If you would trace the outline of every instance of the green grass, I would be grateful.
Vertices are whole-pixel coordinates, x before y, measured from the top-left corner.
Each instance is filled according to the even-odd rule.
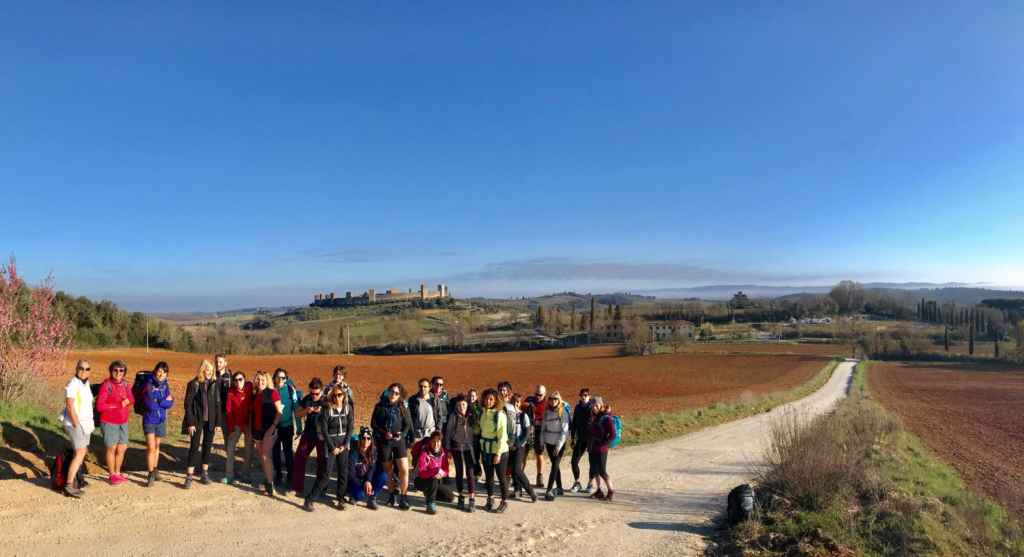
[[[883,428],[870,450],[871,456],[859,485],[839,490],[828,504],[813,509],[794,504],[775,504],[764,510],[759,519],[750,521],[724,535],[718,554],[780,555],[785,553],[785,544],[764,544],[759,541],[776,537],[806,546],[807,554],[830,554],[829,543],[848,548],[853,554],[869,556],[936,555],[965,556],[1024,555],[1024,535],[1018,522],[1009,517],[998,504],[969,490],[955,470],[927,448],[920,439],[900,426],[898,420],[873,400],[866,379],[871,364],[863,361],[855,369],[849,397],[841,402],[835,415],[821,418],[844,424],[840,430],[848,433],[873,421],[891,424],[891,428]],[[772,493],[773,500],[789,500],[787,493]],[[770,500],[760,493],[763,502]]]
[[[749,402],[715,403],[705,407],[626,418],[623,422],[622,444],[627,446],[654,442],[682,435],[708,427],[766,412],[778,406],[804,397],[814,392],[823,386],[831,376],[839,360],[832,360],[821,370],[805,383],[789,391],[764,396]]]

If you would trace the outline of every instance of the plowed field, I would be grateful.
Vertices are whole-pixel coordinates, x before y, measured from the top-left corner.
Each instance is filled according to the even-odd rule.
[[[810,379],[828,360],[821,346],[769,345],[714,345],[716,349],[643,357],[619,357],[615,345],[570,349],[471,354],[391,356],[293,355],[255,356],[229,356],[229,367],[249,375],[259,368],[271,372],[278,367],[285,368],[303,391],[311,377],[318,376],[327,381],[334,364],[342,363],[349,367],[349,381],[356,393],[358,419],[364,420],[380,392],[392,381],[398,381],[410,389],[420,377],[445,376],[448,391],[455,394],[473,386],[479,389],[493,386],[502,380],[510,380],[517,392],[531,393],[538,382],[559,390],[567,401],[575,401],[578,389],[585,386],[610,400],[616,412],[625,416],[701,406],[714,402],[741,399],[791,389]],[[97,382],[106,377],[106,366],[112,359],[123,359],[129,364],[129,378],[139,369],[150,369],[159,359],[169,362],[174,394],[180,402],[187,381],[194,375],[200,361],[209,355],[152,350],[148,355],[144,349],[121,349],[109,351],[82,351],[71,356],[89,358],[94,368],[92,381]]]
[[[900,416],[907,427],[921,438],[944,459],[958,470],[971,487],[990,496],[1018,514],[1024,511],[1024,369],[993,369],[970,364],[927,364],[886,362],[872,364],[868,377],[871,387],[885,406]]]

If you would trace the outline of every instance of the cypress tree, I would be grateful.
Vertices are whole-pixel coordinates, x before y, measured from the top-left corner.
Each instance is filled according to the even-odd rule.
[[[944,347],[946,352],[948,353],[949,351],[949,328],[947,325],[944,329]]]
[[[619,323],[622,319],[621,305],[616,305],[614,311],[614,320]]]
[[[976,318],[972,317],[970,324],[969,333],[969,355],[974,355],[974,341],[976,325]]]

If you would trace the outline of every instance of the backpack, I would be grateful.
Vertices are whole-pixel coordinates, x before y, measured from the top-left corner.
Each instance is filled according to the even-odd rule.
[[[755,512],[756,503],[754,489],[748,484],[743,484],[732,489],[729,493],[727,499],[727,520],[730,526],[734,526],[741,522],[749,519]]]
[[[147,410],[145,398],[145,388],[150,383],[153,376],[152,372],[143,372],[141,371],[136,373],[131,390],[134,400],[134,413],[144,417]]]
[[[74,452],[71,448],[67,448],[56,454],[50,463],[49,470],[51,481],[51,488],[55,491],[61,491],[67,486],[68,482],[67,476],[71,461],[73,460]],[[79,486],[84,475],[84,462],[76,474]]]
[[[611,417],[614,426],[615,434],[609,445],[609,448],[614,448],[618,447],[621,443],[622,437],[622,430],[621,417],[616,415]]]
[[[90,389],[92,390],[93,398],[93,404],[94,418],[98,421],[101,415],[101,414],[98,408],[98,403],[100,391],[105,384],[108,397],[112,392],[113,388],[111,384],[104,381],[104,382],[96,384],[90,384]]]

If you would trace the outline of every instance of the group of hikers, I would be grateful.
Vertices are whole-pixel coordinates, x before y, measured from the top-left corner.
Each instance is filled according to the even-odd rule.
[[[575,408],[540,384],[530,396],[515,393],[507,380],[478,393],[476,388],[449,398],[443,376],[418,380],[418,390],[408,397],[401,383],[392,383],[380,395],[367,425],[356,429],[354,392],[347,382],[345,365],[334,366],[330,383],[314,377],[303,396],[283,369],[256,372],[250,377],[229,369],[225,355],[203,361],[185,389],[181,433],[189,438],[184,487],[211,483],[209,465],[215,433],[222,436],[227,459],[222,483],[249,482],[270,496],[290,491],[305,498],[303,508],[308,511],[326,494],[332,475],[336,477],[336,509],[363,501],[368,509],[377,509],[378,498],[402,510],[409,510],[408,489],[422,490],[427,514],[437,514],[437,501],[456,502],[460,511],[475,512],[478,481],[482,480],[487,497],[485,511],[504,513],[509,497],[539,499],[524,470],[531,448],[536,462],[536,484],[548,502],[564,494],[560,465],[566,446],[571,447],[572,485],[568,491],[586,493],[598,500],[612,501],[615,491],[607,470],[608,450],[619,442],[620,426],[607,401],[581,388]],[[91,364],[80,359],[65,390],[65,408],[59,416],[73,448],[62,492],[78,499],[86,482],[80,473],[97,417],[104,441],[109,484],[118,485],[126,481],[122,468],[128,443],[128,421],[132,412],[140,414],[147,447],[147,488],[159,481],[160,444],[167,431],[167,413],[175,401],[168,384],[169,365],[161,360],[150,372],[137,374],[134,384],[127,381],[127,365],[118,359],[108,366],[109,377],[96,388],[90,386]],[[316,482],[304,494],[307,460],[316,451]],[[581,485],[580,460],[587,454],[590,474],[586,486]],[[235,470],[237,446],[244,435],[244,458],[241,473]],[[254,447],[261,470],[249,475]],[[545,455],[551,464],[545,486],[542,472]],[[454,464],[454,483],[449,475]]]

